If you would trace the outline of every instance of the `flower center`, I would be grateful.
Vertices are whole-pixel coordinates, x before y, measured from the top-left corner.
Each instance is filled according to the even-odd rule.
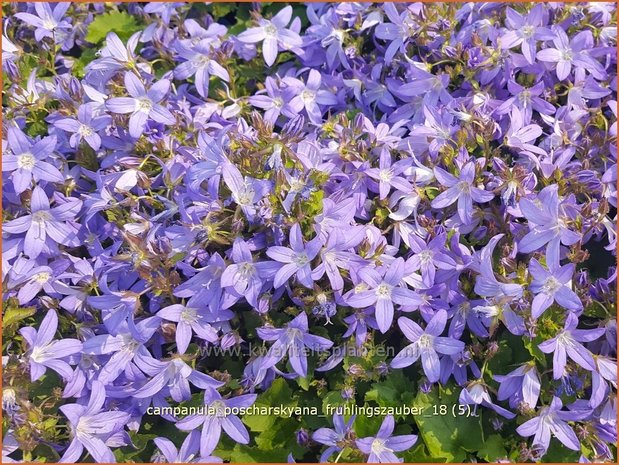
[[[310,262],[309,258],[305,252],[301,252],[301,253],[296,254],[294,258],[294,263],[298,265],[300,267],[304,266]]]
[[[381,171],[380,169],[379,176],[380,180],[384,182],[388,182],[390,181],[392,177],[392,173],[391,170],[387,169],[382,169]]]
[[[461,192],[466,194],[470,193],[471,189],[471,184],[466,181],[460,181],[458,184],[458,188]]]
[[[467,315],[470,310],[471,310],[471,306],[470,302],[463,302],[457,306],[457,311],[462,315]]]
[[[180,320],[186,323],[190,323],[194,322],[197,318],[197,310],[194,308],[184,308],[186,309],[182,311],[180,316]]]
[[[290,183],[292,193],[293,192],[300,192],[305,187],[305,183],[303,180],[299,179],[292,179]]]
[[[197,60],[197,65],[200,67],[206,67],[210,63],[210,59],[208,56],[204,55],[200,55],[198,59]]]
[[[152,108],[153,105],[151,100],[150,99],[146,97],[142,97],[142,98],[137,99],[137,109],[138,111],[149,112]]]
[[[557,279],[553,277],[549,277],[544,284],[542,289],[543,293],[552,295],[556,293],[562,286],[562,285]]]
[[[128,352],[133,352],[140,346],[139,342],[134,339],[130,334],[123,334],[122,337],[122,348],[121,350]]]
[[[17,158],[17,162],[18,168],[29,170],[30,170],[35,166],[36,160],[34,156],[29,152],[25,152],[27,153],[22,154]]]
[[[522,27],[522,36],[526,38],[528,38],[532,37],[535,31],[535,29],[533,26],[529,25]]]
[[[557,337],[557,343],[562,345],[565,347],[569,347],[573,345],[573,341],[571,336],[572,335],[565,331],[560,333]]]
[[[519,98],[522,103],[526,103],[530,102],[531,98],[531,93],[529,90],[525,90],[521,92]]]
[[[264,29],[266,35],[270,37],[274,37],[277,36],[277,28],[272,24],[268,24]]]
[[[298,339],[302,339],[303,334],[301,330],[297,328],[288,328],[287,332],[291,340]]]
[[[571,49],[566,49],[561,51],[561,57],[562,61],[568,61],[568,62],[572,61],[573,58],[573,54]]]
[[[273,100],[273,105],[277,108],[282,108],[284,104],[284,102],[282,98],[280,97],[275,97]]]
[[[55,29],[57,25],[55,22],[50,19],[46,19],[48,20],[43,21],[43,28],[49,30],[47,31],[51,31]]]
[[[383,283],[381,283],[376,289],[376,295],[380,298],[387,298],[391,296],[391,291],[392,287],[390,285]]]
[[[383,453],[384,452],[391,452],[392,450],[388,448],[385,444],[385,440],[377,438],[375,438],[371,445],[371,450],[375,455],[379,455]]]
[[[345,33],[343,30],[339,29],[334,29],[336,30],[333,30],[332,34],[337,40],[340,43],[344,41],[344,37]]]
[[[368,289],[368,288],[367,284],[363,283],[359,283],[361,284],[356,285],[354,289],[355,294],[361,293],[362,292]]]
[[[240,192],[239,191],[237,202],[239,205],[244,206],[252,205],[252,203],[255,193],[251,188],[246,187],[245,189]]]
[[[31,355],[30,356],[31,360],[32,360],[38,363],[41,363],[46,360],[47,356],[49,355],[47,351],[47,346],[39,347],[41,346],[35,346],[32,351]]]
[[[34,277],[34,281],[35,281],[40,284],[44,284],[48,282],[51,277],[50,273],[46,272],[39,272],[41,273],[37,273]]]
[[[245,262],[239,266],[239,274],[241,275],[242,279],[246,280],[254,274],[255,270],[255,266],[251,263]]]
[[[91,436],[96,433],[95,428],[90,425],[90,417],[86,416],[82,416],[79,420],[76,426],[76,436]]]
[[[420,348],[428,348],[432,346],[432,336],[425,334],[419,337],[418,344]]]
[[[227,416],[225,412],[226,408],[226,406],[224,402],[220,400],[216,400],[211,404],[210,405],[210,409],[215,411],[215,416],[218,417],[225,417]]]
[[[490,318],[495,317],[499,315],[500,311],[499,307],[497,305],[493,305],[491,306],[483,306],[475,307],[474,310],[475,311],[479,314],[486,317]]]
[[[430,250],[424,250],[419,254],[419,258],[422,263],[425,264],[429,263],[432,261],[434,253]]]
[[[40,225],[41,225],[52,218],[49,212],[44,210],[39,211],[35,212],[32,215],[32,220]]]
[[[86,125],[82,124],[79,128],[78,132],[80,135],[85,137],[90,136],[94,134],[94,132],[92,128]]]
[[[305,103],[309,103],[314,101],[315,97],[315,93],[313,91],[305,89],[301,94],[301,98]]]

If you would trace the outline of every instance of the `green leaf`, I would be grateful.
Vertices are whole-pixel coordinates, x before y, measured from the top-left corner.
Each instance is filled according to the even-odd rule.
[[[462,416],[452,416],[452,406],[459,404],[458,395],[455,390],[444,388],[440,394],[436,388],[429,394],[419,393],[412,404],[419,408],[423,408],[422,414],[414,417],[420,431],[420,435],[426,446],[431,457],[445,459],[449,462],[463,462],[467,456],[467,452],[476,452],[484,442],[479,418]],[[445,415],[434,415],[435,405],[439,412],[441,404],[447,406]]]
[[[2,323],[5,328],[9,326],[14,325],[36,313],[36,307],[8,307],[5,312],[3,316]]]
[[[264,450],[271,450],[282,449],[286,450],[296,442],[296,438],[295,431],[299,429],[298,421],[293,418],[278,418],[274,423],[273,427],[270,428],[256,436],[255,441],[259,449]]]
[[[513,357],[512,350],[507,340],[502,340],[498,342],[499,346],[499,350],[489,362],[487,367],[490,374],[504,374],[506,371],[509,366],[510,368],[513,361]]]
[[[237,444],[232,451],[228,454],[230,463],[267,463],[272,462],[283,463],[287,462],[288,451],[284,449],[263,451],[252,445],[243,445]],[[215,450],[214,455],[224,458],[224,454],[220,454],[219,450]]]
[[[413,448],[406,452],[402,455],[405,463],[428,463],[433,462],[444,463],[446,459],[435,458],[430,455],[424,443],[419,441]]]
[[[574,451],[563,446],[557,439],[553,438],[550,443],[548,450],[542,458],[542,462],[549,463],[555,463],[559,462],[564,463],[577,463],[580,456],[580,451]]]
[[[322,403],[322,413],[325,415],[331,415],[333,411],[329,411],[329,407],[332,409],[342,406],[346,405],[347,401],[342,398],[341,391],[329,391],[324,397]]]
[[[280,378],[275,380],[269,389],[257,397],[255,404],[258,407],[273,407],[282,405],[289,407],[296,407],[298,401],[293,395],[292,391],[284,379]],[[274,426],[277,416],[248,415],[243,416],[243,421],[253,432],[263,432]]]
[[[532,339],[528,338],[523,338],[523,343],[529,352],[532,357],[544,367],[547,366],[545,354],[539,349],[538,345],[545,340],[543,339],[538,336],[538,337]]]
[[[379,415],[373,416],[360,415],[356,417],[354,424],[354,430],[358,438],[359,437],[364,437],[375,436],[381,425],[384,417]]]
[[[130,15],[125,12],[114,11],[96,17],[92,23],[88,26],[88,30],[85,38],[89,43],[97,44],[103,41],[109,32],[116,32],[121,40],[126,40],[135,32],[140,28],[134,16]]]
[[[412,381],[406,377],[402,371],[398,371],[392,373],[383,381],[372,384],[372,388],[365,393],[365,401],[369,402],[371,401],[375,402],[381,407],[398,407],[404,405],[410,405],[413,398],[411,386]]]
[[[477,453],[478,457],[479,457],[488,462],[494,462],[507,456],[507,452],[504,446],[504,439],[500,435],[494,434],[488,437],[483,443],[481,447]]]
[[[429,200],[432,200],[439,195],[440,191],[438,188],[432,187],[426,187],[425,189],[425,193]]]

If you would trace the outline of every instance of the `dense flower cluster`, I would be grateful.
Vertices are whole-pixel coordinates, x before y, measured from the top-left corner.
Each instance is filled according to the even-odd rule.
[[[174,2],[139,4],[20,3],[3,5],[3,272],[4,296],[3,381],[4,437],[3,460],[94,461],[361,461],[496,460],[613,461],[616,451],[616,206],[616,29],[614,4],[368,4],[207,4]],[[323,409],[328,405],[426,405],[427,415],[258,417],[238,414],[240,409],[277,402]],[[185,416],[164,407],[206,407]]]

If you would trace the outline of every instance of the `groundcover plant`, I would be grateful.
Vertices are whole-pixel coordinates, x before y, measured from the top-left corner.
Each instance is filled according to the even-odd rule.
[[[614,4],[389,3],[257,4],[259,3],[4,3],[3,8],[3,257],[3,461],[76,462],[379,462],[614,461],[616,456],[616,111],[616,25]]]

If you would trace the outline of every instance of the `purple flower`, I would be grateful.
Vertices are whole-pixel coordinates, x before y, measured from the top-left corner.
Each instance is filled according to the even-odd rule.
[[[66,463],[78,462],[82,456],[84,447],[96,461],[104,463],[116,463],[115,457],[108,444],[118,445],[118,437],[130,417],[127,412],[119,411],[102,411],[106,398],[106,388],[100,381],[93,381],[91,394],[87,405],[75,404],[66,404],[59,408],[69,421],[72,440],[59,461]]]
[[[173,442],[166,438],[162,437],[154,438],[154,442],[163,455],[167,463],[220,463],[223,461],[215,456],[202,457],[198,454],[201,440],[199,431],[193,429],[187,436],[178,450]]]
[[[487,305],[479,305],[472,309],[483,317],[491,320],[490,326],[494,329],[500,320],[512,334],[521,335],[525,333],[524,319],[511,308],[510,303],[522,296],[523,290],[521,285],[504,280],[499,281],[495,275],[492,265],[492,256],[495,246],[503,236],[502,234],[493,237],[482,251],[479,270],[480,274],[476,279],[474,291],[479,295],[486,298]]]
[[[144,8],[144,13],[157,13],[161,18],[166,25],[170,23],[171,18],[178,15],[176,8],[185,6],[185,3],[181,2],[149,2]]]
[[[595,363],[591,353],[580,342],[591,342],[600,338],[605,332],[604,328],[593,329],[589,330],[580,329],[576,329],[578,322],[578,317],[573,313],[569,313],[566,320],[564,329],[559,332],[554,338],[545,341],[538,345],[541,351],[545,353],[553,353],[553,373],[554,379],[559,379],[563,377],[568,357],[586,370],[591,371],[595,370]]]
[[[384,334],[392,325],[394,313],[394,305],[421,304],[421,300],[417,293],[403,285],[403,279],[405,271],[403,258],[399,257],[389,266],[383,266],[382,275],[377,270],[367,267],[360,270],[359,275],[364,282],[344,296],[346,303],[355,308],[364,308],[375,304],[376,310],[375,315],[380,331]]]
[[[221,286],[225,288],[233,288],[239,295],[244,297],[254,308],[258,308],[258,297],[266,280],[272,280],[280,267],[277,263],[268,261],[262,261],[254,262],[250,249],[247,243],[238,237],[233,244],[231,257],[234,263],[228,266],[221,276]]]
[[[295,113],[300,113],[304,108],[313,124],[321,121],[323,112],[319,105],[336,105],[338,101],[337,97],[325,89],[321,89],[322,85],[322,77],[320,72],[312,68],[308,75],[306,83],[294,78],[284,78],[285,82],[296,94],[289,103],[290,109]]]
[[[222,172],[223,178],[226,184],[231,191],[234,202],[239,205],[249,220],[253,220],[257,210],[256,203],[262,199],[267,193],[270,187],[270,181],[254,179],[247,177],[243,177],[241,173],[237,167],[229,163],[225,163],[222,168]]]
[[[434,174],[439,182],[448,189],[436,197],[432,202],[432,208],[445,208],[453,203],[457,202],[458,215],[465,224],[471,223],[473,218],[473,201],[481,203],[488,202],[494,198],[494,194],[474,186],[475,174],[475,165],[472,161],[462,167],[459,179],[439,167],[434,167]]]
[[[410,10],[407,7],[403,13],[399,14],[395,4],[387,3],[384,6],[384,11],[391,22],[385,22],[377,25],[375,34],[377,38],[390,42],[385,52],[385,63],[389,64],[392,60],[398,51],[403,52],[417,25],[413,20]]]
[[[94,71],[108,73],[114,73],[118,70],[126,68],[127,69],[136,68],[137,58],[135,52],[138,44],[138,40],[141,33],[135,33],[129,38],[126,47],[115,32],[111,32],[107,34],[105,47],[101,49],[100,55],[101,57],[89,63],[86,68],[87,71]]]
[[[518,407],[521,402],[524,402],[528,407],[532,409],[536,408],[540,394],[541,384],[539,375],[533,363],[527,363],[519,367],[506,375],[493,375],[494,379],[501,384],[500,385],[497,396],[498,400],[504,400],[509,399],[509,403],[512,408]]]
[[[195,75],[195,84],[199,94],[204,98],[208,98],[209,82],[210,76],[216,76],[229,83],[230,77],[226,69],[224,68],[211,57],[212,47],[207,40],[203,40],[191,48],[179,45],[179,55],[187,61],[177,66],[174,72],[176,78],[184,80],[191,76]]]
[[[416,323],[405,317],[398,318],[398,325],[404,335],[411,343],[397,354],[391,362],[392,368],[403,368],[412,365],[421,357],[423,369],[429,381],[433,383],[439,380],[440,374],[440,364],[438,354],[455,355],[463,351],[465,346],[464,342],[448,337],[441,337],[447,322],[447,311],[439,310],[428,323],[425,331]]]
[[[199,299],[195,296],[190,298],[186,305],[176,304],[168,306],[160,310],[157,314],[160,318],[177,323],[176,328],[176,338],[177,350],[179,354],[185,354],[194,332],[200,339],[213,343],[218,340],[217,330],[207,323],[209,320],[213,321],[214,319],[204,312],[204,308],[201,304]]]
[[[551,435],[555,437],[564,445],[568,448],[574,450],[580,450],[580,442],[577,437],[572,428],[568,425],[567,421],[576,421],[588,416],[589,412],[565,411],[561,410],[563,405],[559,398],[553,397],[550,405],[541,408],[536,417],[526,422],[520,426],[516,430],[520,435],[525,437],[534,436],[533,442],[533,446],[540,446],[545,453],[550,444]]]
[[[506,8],[506,24],[511,28],[499,38],[502,48],[509,49],[521,45],[522,52],[527,61],[532,64],[535,62],[536,50],[536,43],[539,41],[551,40],[555,38],[555,34],[550,29],[543,27],[546,21],[544,19],[544,9],[543,5],[535,5],[526,16],[519,13],[510,7]]]
[[[562,81],[568,78],[571,72],[573,66],[580,68],[590,73],[596,78],[601,80],[606,78],[606,73],[601,65],[587,53],[586,49],[591,48],[593,44],[593,39],[591,31],[583,31],[577,34],[570,40],[562,27],[556,26],[552,28],[555,35],[553,42],[556,47],[546,48],[537,52],[537,59],[544,62],[556,63],[556,70],[557,78]]]
[[[38,257],[45,249],[52,250],[53,245],[57,243],[69,246],[80,246],[76,228],[65,222],[74,219],[80,210],[82,205],[80,200],[73,198],[67,198],[66,202],[53,208],[50,208],[49,200],[42,188],[36,186],[32,193],[30,209],[31,213],[8,222],[4,226],[4,231],[14,234],[26,232],[24,244],[24,252],[32,259]]]
[[[156,331],[160,329],[161,319],[157,317],[151,317],[140,321],[135,326],[136,331],[132,333],[129,329],[128,325],[124,324],[117,335],[104,334],[92,336],[85,341],[83,345],[83,353],[89,355],[96,355],[100,356],[111,355],[100,371],[97,379],[105,384],[111,383],[115,380],[126,370],[130,368],[130,363],[137,357],[148,359],[152,358],[150,353],[144,345],[153,335]]]
[[[391,155],[387,148],[382,148],[379,163],[379,168],[371,168],[366,171],[367,175],[379,182],[379,188],[380,200],[387,197],[392,187],[404,192],[410,192],[413,188],[404,178],[399,176],[408,166],[408,160],[402,160],[392,165]]]
[[[294,113],[288,108],[294,96],[294,89],[287,87],[283,88],[279,87],[276,80],[269,76],[265,79],[265,89],[249,97],[248,102],[253,106],[265,110],[264,115],[264,120],[274,124],[282,113],[290,118]]]
[[[298,224],[294,224],[291,228],[289,237],[290,243],[290,248],[286,247],[278,246],[269,247],[266,252],[267,256],[282,264],[274,276],[274,285],[277,289],[282,286],[295,274],[299,283],[308,288],[311,288],[313,283],[312,274],[310,263],[317,255],[322,245],[318,237],[304,244],[302,233]]]
[[[461,391],[459,398],[459,403],[463,405],[475,405],[475,410],[478,405],[482,405],[493,410],[500,415],[506,418],[511,419],[515,417],[515,414],[493,403],[488,392],[487,388],[482,381],[473,381]]]
[[[312,280],[317,281],[326,273],[333,290],[340,291],[344,288],[344,280],[339,268],[349,270],[354,266],[362,266],[368,263],[349,250],[357,245],[365,238],[365,234],[364,228],[348,229],[346,236],[343,231],[334,227],[330,231],[325,246],[321,249],[320,254],[321,263],[312,271]],[[329,221],[328,217],[323,217],[322,222],[323,226],[327,225]],[[328,209],[328,199],[325,199],[324,215]]]
[[[536,260],[532,259],[529,266],[529,270],[533,278],[530,288],[536,295],[532,303],[532,316],[537,319],[555,300],[560,305],[565,308],[572,311],[577,311],[582,309],[582,304],[576,293],[570,289],[569,284],[573,278],[575,268],[574,264],[568,264],[557,268],[551,265],[549,272],[543,268],[541,264]]]
[[[354,440],[361,453],[368,454],[367,463],[400,463],[404,460],[399,458],[393,453],[408,450],[417,442],[417,435],[408,435],[392,436],[395,426],[395,422],[393,416],[387,415],[383,421],[380,428],[375,437],[366,437]]]
[[[131,72],[125,72],[125,86],[128,92],[131,97],[118,97],[110,98],[106,103],[106,108],[113,113],[131,114],[129,121],[129,132],[132,137],[139,138],[143,133],[149,118],[157,122],[172,125],[176,121],[173,114],[165,107],[158,103],[164,99],[169,90],[170,85],[170,81],[163,79],[152,85],[147,92],[144,85],[136,75]]]
[[[55,136],[45,137],[33,144],[29,141],[27,137],[19,128],[12,126],[8,128],[8,147],[11,153],[3,150],[2,165],[2,171],[11,171],[12,183],[16,193],[20,194],[30,188],[32,180],[39,181],[46,181],[60,183],[64,183],[64,177],[58,169],[50,163],[45,161],[53,152],[57,144],[57,140]]]
[[[58,373],[65,379],[69,379],[72,374],[72,370],[69,365],[64,359],[72,355],[79,353],[82,349],[82,342],[76,339],[66,338],[59,340],[53,340],[55,334],[58,326],[58,317],[55,310],[48,310],[37,331],[32,327],[24,327],[19,330],[20,334],[24,337],[28,346],[28,353],[27,357],[29,361],[31,381],[36,381],[44,374],[47,368],[50,368]]]
[[[14,16],[35,27],[35,39],[40,43],[45,37],[54,38],[56,33],[61,35],[71,29],[70,23],[62,18],[71,5],[71,2],[58,2],[52,11],[50,4],[44,3],[34,3],[35,15],[28,13],[16,13]]]
[[[132,395],[137,399],[151,398],[158,394],[169,392],[169,395],[177,402],[188,400],[191,396],[189,382],[200,389],[215,389],[225,384],[205,374],[193,369],[179,358],[175,358],[171,360],[163,362],[150,358],[139,357],[136,361],[136,365],[149,376],[143,386],[135,390]]]
[[[562,211],[558,193],[558,187],[555,183],[539,191],[536,201],[525,198],[521,199],[519,205],[524,216],[532,225],[529,232],[521,239],[518,246],[520,252],[525,253],[533,252],[546,245],[547,261],[553,267],[558,266],[560,257],[560,244],[573,245],[581,239],[581,235],[569,229],[567,219]]]
[[[354,414],[346,423],[344,420],[344,416],[337,414],[333,414],[333,423],[334,429],[326,428],[320,428],[313,433],[312,438],[315,441],[321,444],[329,446],[325,449],[320,458],[320,462],[327,462],[328,460],[333,454],[342,450],[342,441],[344,441],[352,431],[352,428],[355,418]]]
[[[293,11],[292,7],[288,5],[282,9],[270,20],[260,18],[258,22],[260,26],[250,28],[238,35],[237,38],[240,42],[251,44],[259,42],[263,42],[263,55],[267,66],[272,66],[276,59],[279,49],[284,50],[290,50],[302,46],[302,38],[295,32],[286,28],[290,22]]]
[[[447,238],[447,234],[439,234],[427,244],[415,235],[409,235],[409,245],[414,254],[407,262],[413,272],[421,269],[422,279],[425,286],[430,287],[434,285],[436,272],[437,269],[450,270],[456,267],[456,263],[450,256],[445,253],[445,242]]]
[[[224,400],[215,389],[205,389],[204,398],[203,414],[193,415],[184,418],[176,423],[177,428],[184,431],[193,431],[202,425],[200,441],[200,455],[207,458],[217,446],[220,439],[222,429],[236,442],[242,444],[248,444],[250,439],[248,431],[239,418],[235,415],[228,412],[229,409],[250,407],[255,401],[258,395],[254,394],[241,395]]]
[[[307,349],[315,351],[323,351],[332,347],[333,342],[325,338],[309,334],[308,322],[307,315],[302,312],[289,323],[286,328],[277,329],[277,328],[262,327],[257,330],[258,336],[265,341],[275,341],[262,361],[260,369],[265,370],[274,366],[288,353],[290,363],[293,369],[300,377],[307,377]]]
[[[78,109],[77,119],[71,118],[66,118],[60,119],[54,122],[54,126],[74,134],[70,138],[71,147],[77,148],[83,138],[93,150],[99,150],[101,143],[101,138],[98,133],[111,123],[111,118],[106,115],[95,117],[93,114],[93,104],[83,104]]]

